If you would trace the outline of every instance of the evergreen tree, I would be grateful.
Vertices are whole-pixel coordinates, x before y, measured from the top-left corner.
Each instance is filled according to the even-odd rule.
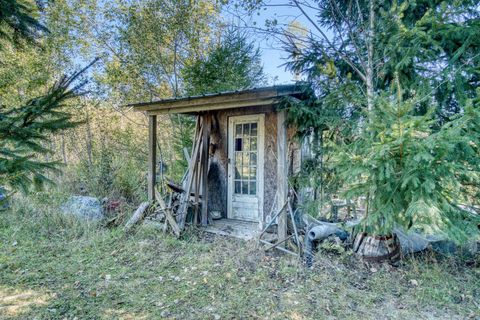
[[[73,114],[65,111],[67,102],[78,95],[78,91],[83,84],[70,88],[72,84],[82,72],[69,77],[64,77],[53,86],[47,94],[32,99],[22,106],[16,107],[0,106],[0,184],[8,186],[15,190],[20,188],[25,191],[29,189],[32,184],[39,186],[47,180],[44,172],[56,169],[59,164],[58,162],[44,161],[39,158],[38,154],[51,152],[42,143],[49,140],[50,135],[75,126],[76,122],[72,121]]]
[[[448,121],[449,116],[461,112],[466,100],[475,96],[475,88],[479,86],[478,66],[480,62],[480,38],[476,35],[480,34],[480,12],[476,1],[465,0],[459,1],[448,0],[440,1],[431,1],[427,0],[383,2],[372,0],[358,0],[338,1],[329,0],[319,2],[315,1],[293,1],[292,6],[302,11],[305,18],[313,24],[309,26],[314,32],[297,40],[302,46],[289,41],[284,45],[290,54],[290,61],[287,65],[292,71],[305,74],[321,95],[325,96],[330,93],[335,97],[342,86],[351,91],[348,99],[342,99],[343,107],[347,113],[353,108],[359,111],[366,109],[370,110],[376,96],[383,90],[387,90],[394,81],[395,74],[399,78],[403,88],[402,93],[405,99],[427,93],[429,95],[414,108],[421,115],[434,103],[440,121]],[[275,32],[283,32],[288,36],[292,35],[285,30],[275,30]]]
[[[249,41],[246,34],[233,29],[229,29],[220,37],[220,41],[214,44],[210,50],[203,56],[186,65],[182,71],[183,83],[186,95],[196,95],[251,88],[264,83],[264,76],[260,58],[260,53],[259,49],[255,47],[254,43]],[[177,139],[174,145],[175,150],[177,154],[183,155],[183,148],[186,146],[191,147],[193,132],[195,124],[191,116],[177,115],[171,118],[174,124],[174,129]],[[186,168],[186,161],[181,161],[182,168]]]
[[[44,146],[50,135],[74,126],[78,123],[72,121],[73,115],[66,110],[67,102],[77,96],[84,82],[77,83],[78,78],[86,69],[69,77],[63,77],[52,86],[46,94],[30,99],[24,104],[17,106],[5,105],[0,96],[0,185],[8,187],[13,191],[20,189],[28,190],[32,184],[39,186],[47,180],[46,172],[57,168],[58,162],[44,161],[39,158],[39,154],[48,153],[50,150]],[[47,30],[35,17],[36,12],[34,6],[28,2],[10,1],[2,1],[0,17],[0,38],[8,42],[24,40],[31,42],[37,39],[37,30]],[[3,46],[0,50],[7,50]]]
[[[254,43],[249,41],[246,33],[243,33],[233,29],[230,29],[222,35],[221,39],[206,56],[195,60],[183,70],[185,87],[187,94],[193,95],[251,88],[255,86],[263,84],[265,80],[261,63],[260,50],[256,48]]]
[[[384,57],[379,67],[378,80],[378,86],[380,90],[385,89],[393,83],[396,75],[402,84],[403,97],[408,98],[426,93],[430,95],[415,106],[416,112],[420,114],[425,113],[431,105],[435,105],[437,116],[440,122],[448,121],[449,117],[455,114],[461,113],[468,100],[475,96],[475,90],[480,84],[478,69],[480,62],[480,12],[477,1],[466,0],[456,1],[449,0],[437,1],[422,0],[420,1],[400,1],[391,5],[379,3],[380,21],[377,45],[383,49],[378,53]]]
[[[391,234],[396,226],[407,230],[412,227],[421,228],[429,232],[446,233],[451,238],[461,241],[479,233],[480,216],[467,210],[463,205],[474,203],[480,189],[480,113],[478,96],[475,100],[469,100],[464,107],[464,114],[455,116],[451,121],[437,130],[436,125],[435,108],[430,108],[423,116],[415,113],[416,99],[403,100],[399,85],[397,95],[385,94],[376,101],[375,108],[369,115],[366,129],[350,143],[342,145],[336,153],[336,157],[332,164],[336,167],[347,185],[346,197],[367,196],[367,212],[362,222],[364,230],[372,234]]]
[[[307,123],[318,130],[329,130],[330,143],[342,144],[343,148],[328,148],[330,161],[324,164],[334,172],[335,177],[348,191],[347,196],[367,196],[369,203],[368,213],[363,222],[366,231],[377,234],[391,233],[394,226],[403,226],[406,230],[413,225],[432,226],[458,239],[465,239],[467,235],[477,232],[478,217],[467,212],[459,205],[472,203],[478,193],[478,144],[478,104],[473,103],[478,97],[480,54],[480,23],[477,1],[462,0],[431,1],[427,0],[383,2],[374,0],[320,1],[294,0],[290,3],[310,22],[311,34],[285,43],[291,55],[288,66],[292,71],[303,73],[315,89],[318,99],[312,98],[303,103],[288,102],[289,116],[303,132],[308,131]],[[294,36],[272,22],[272,31]]]
[[[34,1],[26,0],[0,0],[0,40],[4,40],[18,44],[22,40],[26,40],[33,43],[41,32],[48,32],[47,28],[42,24],[41,24],[37,18],[38,14],[36,5]]]

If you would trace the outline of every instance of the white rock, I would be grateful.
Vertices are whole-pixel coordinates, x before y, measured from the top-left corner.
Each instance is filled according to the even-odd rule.
[[[72,196],[66,203],[61,206],[62,212],[67,215],[73,215],[79,218],[89,220],[100,220],[104,218],[103,210],[102,206],[100,202],[97,198],[85,196]]]

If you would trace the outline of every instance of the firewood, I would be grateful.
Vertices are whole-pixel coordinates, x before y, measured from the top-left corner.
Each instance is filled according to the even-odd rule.
[[[149,202],[144,202],[140,204],[140,205],[126,224],[125,226],[125,230],[129,230],[130,229],[137,223],[141,220],[143,219],[145,212],[149,206]]]

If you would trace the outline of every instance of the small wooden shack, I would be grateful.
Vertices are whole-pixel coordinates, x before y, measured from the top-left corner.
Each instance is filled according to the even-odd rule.
[[[163,114],[187,114],[196,116],[197,120],[194,144],[184,185],[184,199],[177,215],[185,215],[189,206],[195,209],[195,221],[205,226],[214,220],[209,219],[211,212],[221,216],[223,225],[236,225],[240,222],[260,231],[272,218],[275,212],[285,206],[288,195],[288,170],[299,164],[299,148],[293,137],[295,131],[287,128],[285,111],[277,110],[277,105],[283,98],[288,96],[300,99],[302,95],[301,87],[296,85],[281,85],[274,86],[180,98],[175,98],[132,105],[136,111],[145,112],[149,119],[148,195],[150,200],[155,199],[156,172],[157,116]],[[285,239],[287,235],[287,211],[279,215],[275,222],[278,226],[278,239]]]

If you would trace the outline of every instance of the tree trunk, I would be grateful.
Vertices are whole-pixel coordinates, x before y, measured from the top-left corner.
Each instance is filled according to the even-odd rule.
[[[365,233],[359,233],[355,238],[353,246],[353,251],[357,254],[362,257],[364,261],[371,262],[388,262],[395,264],[399,262],[401,255],[401,251],[399,239],[396,235],[376,236],[372,236]]]
[[[367,107],[369,114],[373,110],[374,92],[374,83],[373,85],[374,73],[373,58],[375,31],[374,29],[375,25],[375,14],[374,7],[375,5],[374,0],[370,0],[369,13],[369,27],[367,49],[367,65],[366,76],[367,98]]]

